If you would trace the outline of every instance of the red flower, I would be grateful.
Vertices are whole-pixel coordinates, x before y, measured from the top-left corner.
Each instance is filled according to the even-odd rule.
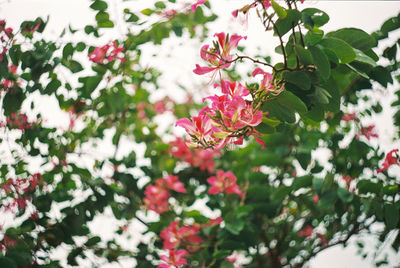
[[[361,127],[360,131],[356,136],[357,138],[361,136],[361,135],[365,136],[369,141],[371,137],[373,137],[378,138],[378,134],[375,131],[375,126],[373,123],[372,125],[365,127]]]
[[[187,260],[183,257],[189,254],[186,250],[170,250],[169,252],[169,256],[163,255],[160,257],[163,262],[164,260],[165,264],[161,264],[156,268],[172,268],[187,264]]]
[[[225,172],[222,170],[217,170],[216,176],[209,177],[207,180],[208,183],[212,185],[208,192],[209,194],[213,195],[217,194],[221,192],[225,192],[229,194],[236,194],[240,197],[244,196],[243,195],[238,186],[236,183],[236,178],[235,176],[231,171]]]
[[[385,159],[382,165],[382,168],[378,169],[377,172],[378,173],[382,172],[388,169],[390,166],[395,164],[398,165],[400,164],[398,160],[398,156],[396,153],[400,150],[398,149],[394,149],[392,150],[386,154]],[[395,154],[395,156],[392,155]]]
[[[304,227],[303,228],[303,229],[298,232],[300,236],[306,237],[310,237],[312,235],[313,231],[313,227],[309,225],[308,225]]]

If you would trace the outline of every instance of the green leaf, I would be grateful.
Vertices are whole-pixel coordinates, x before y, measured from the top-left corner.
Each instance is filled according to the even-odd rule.
[[[353,199],[353,194],[347,190],[343,188],[339,188],[337,193],[339,198],[344,202],[347,203],[351,202]]]
[[[356,61],[371,65],[371,66],[376,67],[377,65],[374,59],[369,56],[368,56],[361,51],[362,50],[355,49],[354,50],[356,54]]]
[[[320,44],[327,48],[328,48],[335,52],[341,63],[343,63],[343,64],[352,62],[356,58],[356,54],[351,46],[341,39],[335,38],[326,37],[320,41]]]
[[[277,96],[277,101],[282,105],[290,109],[292,109],[296,111],[301,114],[305,113],[308,111],[306,105],[302,102],[300,98],[299,98],[295,95],[289,91],[286,90],[279,94],[278,98]]]
[[[369,74],[371,78],[380,83],[382,86],[387,87],[388,83],[393,83],[393,79],[390,72],[389,73],[388,69],[382,66],[377,66],[372,70],[370,74]]]
[[[5,268],[17,268],[17,265],[12,259],[4,257],[0,257],[0,267]]]
[[[272,0],[271,3],[272,7],[280,19],[284,19],[287,15],[287,14],[286,10],[277,3],[275,2],[277,1]]]
[[[314,63],[316,67],[318,72],[322,79],[326,80],[329,78],[331,69],[330,64],[328,58],[324,52],[318,47],[314,46],[310,46],[309,49],[312,55]]]
[[[328,33],[327,36],[336,38],[340,39],[344,41],[353,47],[358,49],[362,51],[365,51],[376,46],[377,43],[375,39],[364,31],[359,29],[353,28],[342,28],[344,29],[336,30],[338,31]]]
[[[313,46],[317,44],[323,37],[324,36],[324,32],[322,30],[316,29],[312,29],[306,33],[305,38],[304,38],[307,45],[308,46]]]
[[[301,15],[299,11],[295,9],[290,9],[286,11],[287,13],[286,17],[282,19],[283,18],[279,18],[276,23],[274,29],[274,35],[284,36],[284,35],[292,29],[292,27],[296,26],[301,17]]]
[[[394,204],[384,204],[384,215],[387,227],[390,229],[394,229],[396,228],[399,221],[399,211]]]
[[[319,202],[322,208],[323,207],[325,209],[329,209],[333,208],[335,203],[337,199],[337,194],[335,190],[329,190],[323,194],[320,199],[320,202]]]
[[[382,185],[380,183],[376,183],[368,180],[360,180],[357,184],[357,188],[360,194],[364,194],[371,193],[379,194],[382,189]]]
[[[152,10],[148,8],[144,9],[140,12],[143,14],[147,16],[149,16],[154,13],[154,10]]]
[[[154,5],[156,8],[161,9],[165,9],[166,7],[166,5],[161,1],[157,1]]]
[[[20,109],[25,96],[22,91],[19,87],[18,87],[8,91],[4,97],[3,102],[3,107],[5,115],[8,116],[16,112]]]
[[[304,170],[306,170],[311,161],[311,153],[309,152],[298,152],[297,154],[296,152],[296,157],[301,166]]]
[[[309,90],[311,86],[311,81],[309,77],[306,72],[302,71],[285,71],[282,76],[286,81],[291,83],[295,85],[304,90]]]
[[[90,6],[91,9],[101,11],[106,10],[108,6],[106,2],[101,0],[97,0],[93,2]]]
[[[329,16],[324,12],[318,9],[314,8],[307,8],[301,11],[302,15],[303,21],[306,25],[308,25],[312,27],[317,26],[315,27],[320,27],[326,24],[329,20]],[[308,18],[311,19],[312,24],[306,19],[304,18]]]
[[[313,95],[314,96],[312,96],[316,103],[323,104],[328,104],[331,97],[331,96],[324,88],[317,86],[315,86],[315,91]]]
[[[269,126],[274,127],[278,126],[281,122],[278,120],[272,119],[267,117],[263,117],[262,120],[263,123],[269,125]]]
[[[311,108],[308,113],[305,114],[305,116],[311,119],[316,122],[319,122],[323,120],[324,118],[324,112],[325,114],[324,108],[321,104],[317,104]]]
[[[291,188],[295,191],[299,189],[309,187],[312,185],[313,177],[314,176],[308,175],[304,175],[306,176],[296,177],[294,178],[292,184]]]
[[[293,110],[281,105],[278,101],[274,100],[270,100],[263,105],[263,111],[267,111],[272,116],[274,116],[281,121],[287,122],[290,123],[294,123],[296,120],[295,114]]]
[[[233,219],[233,220],[227,223],[226,222],[225,228],[231,233],[235,235],[238,235],[243,229],[245,225],[245,222],[243,220],[236,218]]]
[[[275,128],[269,125],[264,123],[261,123],[255,127],[256,131],[257,131],[263,134],[271,134],[275,132]]]
[[[311,65],[313,64],[313,60],[311,52],[308,50],[299,45],[295,45],[295,50],[298,57],[299,57],[300,63],[307,66],[307,65]]]

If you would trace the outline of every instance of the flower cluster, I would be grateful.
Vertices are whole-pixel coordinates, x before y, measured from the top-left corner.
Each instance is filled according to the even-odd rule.
[[[192,117],[192,119],[184,118],[177,121],[176,125],[183,127],[190,136],[194,147],[200,145],[205,148],[215,147],[216,149],[223,148],[229,141],[239,145],[243,143],[243,137],[252,134],[256,134],[255,138],[260,144],[264,145],[263,141],[258,138],[259,133],[255,131],[254,127],[261,123],[263,115],[262,111],[253,109],[253,102],[244,99],[249,93],[245,87],[240,83],[221,80],[221,84],[214,85],[221,87],[223,95],[221,96],[216,95],[207,97],[203,100],[211,100],[211,107],[206,107],[201,110],[199,116]]]
[[[179,137],[174,141],[170,142],[170,147],[171,145],[170,152],[174,158],[183,160],[192,166],[200,168],[200,170],[206,170],[211,173],[215,170],[214,156],[219,155],[219,152],[215,150],[205,149],[190,149],[186,144],[190,142]]]
[[[199,233],[202,228],[206,228],[218,225],[222,222],[222,218],[220,217],[214,219],[210,219],[209,222],[201,225],[197,224],[179,226],[179,221],[173,221],[166,227],[160,232],[160,237],[163,241],[163,250],[169,250],[169,257],[164,255],[160,258],[167,263],[157,267],[172,267],[181,265],[186,264],[186,260],[182,257],[189,255],[189,252],[194,252],[200,249],[199,244],[203,243],[203,239],[199,236]],[[184,249],[177,250],[179,247]]]
[[[125,57],[121,54],[124,50],[124,48],[122,47],[118,47],[116,41],[112,41],[107,44],[101,47],[95,47],[93,52],[89,54],[89,60],[90,60],[95,63],[104,64],[111,62],[117,58],[122,62],[125,62]]]
[[[13,29],[10,27],[6,27],[6,23],[5,20],[0,20],[0,61],[3,61],[4,54],[7,53],[8,50],[10,45],[11,45],[11,41],[13,36]]]
[[[176,125],[184,128],[191,138],[191,147],[198,147],[220,149],[228,143],[233,143],[239,145],[243,144],[243,138],[253,135],[258,143],[264,148],[264,143],[260,138],[261,134],[254,129],[262,122],[263,114],[259,107],[262,102],[268,94],[277,95],[282,91],[284,87],[279,87],[274,83],[272,74],[267,73],[260,68],[256,68],[253,73],[253,76],[262,75],[263,78],[258,89],[250,91],[239,82],[234,82],[222,79],[220,70],[229,67],[231,63],[240,58],[234,59],[231,54],[231,50],[238,46],[239,41],[247,38],[237,35],[230,36],[222,32],[214,35],[218,38],[214,43],[213,49],[206,45],[202,46],[200,56],[211,65],[202,67],[197,64],[193,72],[200,75],[212,72],[214,78],[218,72],[220,75],[220,83],[215,83],[214,88],[218,87],[221,88],[222,95],[215,95],[204,98],[203,101],[209,101],[211,107],[206,107],[202,109],[198,115],[191,118],[183,118],[177,121]],[[250,94],[254,101],[249,100]]]
[[[14,113],[7,117],[5,122],[0,122],[0,127],[4,127],[6,126],[11,129],[17,129],[22,130],[31,128],[34,124],[38,123],[39,122],[29,123],[26,115],[22,113]]]
[[[187,193],[183,183],[178,181],[178,177],[173,175],[168,175],[163,178],[157,179],[154,185],[150,184],[146,187],[145,192],[144,190],[145,197],[143,201],[147,208],[156,212],[160,214],[164,212],[169,210],[169,206],[168,199],[170,196],[170,190],[182,193]]]
[[[382,168],[378,169],[377,172],[378,173],[380,173],[386,170],[392,165],[400,165],[399,160],[398,162],[398,157],[397,153],[399,152],[399,149],[393,149],[386,154],[385,159],[382,165]],[[392,156],[395,154],[397,156]]]
[[[19,209],[23,210],[27,207],[27,202],[31,200],[29,194],[35,191],[37,185],[42,184],[41,174],[36,173],[24,179],[20,178],[6,180],[4,184],[0,188],[5,192],[7,196],[11,196],[13,200],[11,203],[5,204],[3,206],[4,211],[10,211],[16,214]]]
[[[224,192],[228,194],[236,194],[240,197],[242,198],[243,194],[236,183],[237,179],[235,175],[231,172],[230,171],[226,172],[222,170],[217,170],[216,175],[208,178],[207,181],[211,186],[211,187],[208,192],[209,194],[214,195],[219,193]]]

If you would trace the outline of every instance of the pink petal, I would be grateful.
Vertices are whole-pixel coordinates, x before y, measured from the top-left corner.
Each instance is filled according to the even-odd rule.
[[[202,67],[197,64],[196,63],[196,67],[193,71],[195,74],[202,75],[213,71],[217,68],[213,67]]]

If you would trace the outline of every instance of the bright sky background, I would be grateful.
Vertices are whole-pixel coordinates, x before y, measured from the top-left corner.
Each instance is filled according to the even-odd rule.
[[[95,13],[89,9],[89,1],[85,0],[0,0],[0,19],[6,19],[8,25],[16,29],[22,21],[50,15],[50,23],[46,35],[55,38],[60,34],[63,28],[70,24],[75,28],[82,29],[85,25],[93,23]],[[207,77],[194,75],[192,71],[194,64],[199,62],[199,44],[191,40],[183,40],[184,46],[178,50],[174,51],[174,42],[167,41],[158,49],[150,48],[144,53],[143,62],[154,65],[166,74],[161,80],[164,90],[154,96],[154,100],[169,95],[182,102],[182,91],[177,87],[177,82],[186,86],[194,91],[204,90],[204,86],[208,81]],[[400,2],[396,1],[326,1],[306,0],[303,7],[316,7],[328,13],[332,20],[321,29],[329,31],[344,27],[354,27],[362,29],[369,33],[378,29],[385,19],[399,14],[400,8]],[[278,44],[269,33],[263,33],[254,13],[250,15],[247,26],[238,23],[232,19],[230,12],[251,1],[239,0],[210,0],[215,11],[220,15],[220,19],[212,24],[211,33],[224,31],[248,36],[246,42],[240,44],[253,47],[248,50],[253,52],[257,46],[268,55],[272,55],[274,47]],[[373,267],[371,260],[362,260],[356,253],[357,249],[350,245],[348,248],[334,247],[323,252],[311,261],[311,267],[318,268]],[[393,137],[394,129],[392,125],[387,123],[387,118],[391,113],[390,111],[380,117],[369,120],[377,125],[380,136],[379,144],[382,144],[385,150],[389,150],[393,144],[387,141]],[[118,14],[122,14],[123,7],[130,6],[133,12],[152,5],[153,0],[122,1],[118,0],[109,0],[111,17],[118,20]],[[109,32],[103,43],[93,43],[93,45],[102,45],[110,39],[121,37],[124,29],[122,24],[117,25],[117,29]],[[106,234],[113,222],[104,217],[94,227],[100,233]],[[393,97],[388,93],[379,93],[377,97],[381,100],[384,107],[389,107]],[[391,266],[400,264],[400,254],[391,253]],[[156,52],[161,55],[156,64],[152,60],[152,55]],[[54,117],[49,119],[59,122],[61,113],[54,113]],[[400,34],[398,32],[390,36],[391,41],[399,39]],[[191,2],[188,0],[177,0],[177,2]],[[106,267],[121,267],[116,264]],[[130,231],[133,235],[138,229]],[[123,267],[130,267],[127,262]],[[390,251],[384,250],[382,254]],[[49,105],[43,102],[44,106]]]

